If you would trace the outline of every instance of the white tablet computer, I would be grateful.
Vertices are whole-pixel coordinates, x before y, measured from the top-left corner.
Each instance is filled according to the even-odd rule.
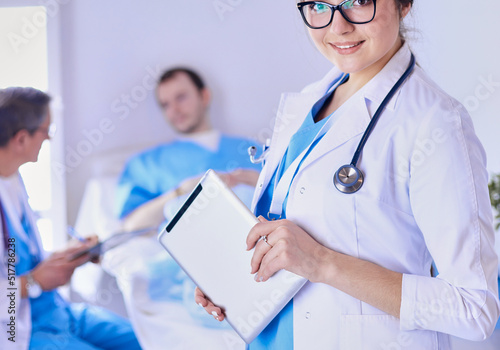
[[[307,281],[303,278],[284,270],[279,271],[267,281],[258,283],[254,279],[254,275],[250,274],[251,268],[250,263],[253,251],[246,251],[246,238],[250,230],[258,221],[251,212],[211,169],[209,170],[164,230],[159,236],[160,242],[180,266],[209,299],[224,310],[228,322],[246,343],[250,343],[272,320]]]

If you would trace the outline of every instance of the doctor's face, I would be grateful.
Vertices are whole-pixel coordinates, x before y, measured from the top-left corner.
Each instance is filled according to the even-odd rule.
[[[29,135],[27,139],[26,150],[26,162],[36,162],[38,159],[39,153],[42,145],[45,140],[50,140],[50,130],[51,118],[50,111],[47,111],[47,114],[42,124]]]
[[[332,23],[327,27],[320,29],[309,29],[309,33],[316,46],[323,55],[342,71],[351,74],[351,76],[367,74],[371,77],[378,73],[403,44],[399,34],[400,19],[408,13],[410,6],[403,7],[400,14],[399,2],[392,0],[377,0],[376,5],[376,11],[374,19],[370,23],[360,24],[354,24],[347,21],[339,11],[335,11]],[[373,1],[354,0],[354,5],[365,6]],[[335,6],[343,1],[324,1]]]
[[[207,89],[199,90],[186,73],[179,72],[170,79],[160,84],[157,89],[157,98],[164,115],[171,126],[179,133],[187,134],[210,130],[207,112],[208,107],[210,100],[210,95]]]

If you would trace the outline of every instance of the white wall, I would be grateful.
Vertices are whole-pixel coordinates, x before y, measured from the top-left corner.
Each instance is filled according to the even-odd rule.
[[[466,106],[473,119],[476,131],[486,150],[488,158],[488,169],[492,172],[500,172],[500,64],[500,1],[487,0],[474,4],[466,0],[458,0],[453,2],[441,1],[416,0],[416,10],[414,18],[414,25],[418,28],[417,37],[413,46],[418,56],[419,62],[436,82],[446,91]]]
[[[107,120],[113,130],[93,146],[90,156],[83,156],[81,160],[69,159],[67,171],[69,215],[70,223],[74,220],[85,182],[92,173],[92,161],[96,155],[123,149],[134,151],[145,146],[171,139],[172,133],[162,118],[151,90],[142,101],[143,84],[150,86],[160,70],[180,63],[199,69],[213,93],[212,118],[215,125],[224,131],[251,137],[270,134],[270,125],[282,91],[299,89],[311,80],[320,78],[329,66],[328,62],[313,50],[293,3],[288,0],[258,1],[225,1],[228,11],[219,16],[213,1],[201,0],[188,1],[76,0],[62,6],[63,30],[63,63],[65,92],[66,138],[70,153],[87,154],[88,143],[82,132],[97,128],[103,120]],[[120,102],[122,95],[135,93],[134,108]]]
[[[189,1],[79,0],[58,0],[61,5],[63,78],[66,127],[68,203],[69,221],[74,222],[86,180],[97,171],[96,157],[123,152],[130,154],[145,146],[171,139],[173,135],[162,119],[151,90],[144,94],[160,70],[178,64],[188,65],[201,71],[213,92],[212,118],[216,126],[224,131],[256,138],[269,134],[271,121],[282,91],[296,91],[306,84],[321,77],[331,65],[315,51],[300,20],[293,0],[193,0]],[[487,148],[491,170],[500,171],[500,157],[497,153],[497,137],[500,127],[496,115],[500,109],[500,86],[483,87],[482,78],[500,82],[500,69],[497,65],[500,47],[496,33],[500,32],[500,2],[491,0],[482,2],[483,9],[480,16],[471,15],[470,1],[441,2],[417,0],[413,18],[410,23],[418,28],[417,41],[413,43],[419,62],[442,87],[459,100],[470,104],[477,131]],[[84,134],[100,127],[105,131],[101,136],[94,132],[93,145]],[[120,101],[123,95],[132,95],[132,108]],[[214,4],[226,4],[226,12],[221,15],[215,10]]]

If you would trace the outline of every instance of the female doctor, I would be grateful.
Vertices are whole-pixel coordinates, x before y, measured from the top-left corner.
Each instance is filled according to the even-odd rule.
[[[335,66],[322,80],[308,87],[300,94],[286,94],[282,97],[269,154],[257,185],[253,208],[261,221],[250,232],[247,239],[248,250],[255,247],[251,267],[257,282],[264,283],[281,268],[305,277],[309,281],[251,345],[250,349],[337,349],[449,349],[449,335],[480,341],[491,335],[499,315],[497,276],[497,257],[493,249],[494,235],[487,185],[488,178],[484,151],[474,132],[471,119],[464,107],[434,84],[420,67],[414,65],[414,58],[400,31],[401,22],[411,9],[413,0],[348,0],[319,2],[313,1],[299,2],[298,7],[317,48]],[[197,290],[195,300],[220,321],[224,318],[223,313]],[[430,272],[433,261],[438,272],[436,277]]]

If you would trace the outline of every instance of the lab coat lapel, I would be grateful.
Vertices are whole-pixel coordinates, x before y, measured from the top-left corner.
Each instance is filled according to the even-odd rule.
[[[265,165],[261,173],[258,183],[263,185],[258,187],[253,199],[252,208],[254,208],[270,181],[274,172],[282,158],[288,146],[289,141],[293,135],[299,128],[314,103],[320,98],[321,94],[317,92],[310,92],[308,93],[287,93],[282,95],[280,106],[278,111],[270,146],[271,151],[266,160]]]
[[[375,112],[368,109],[367,101],[370,100],[373,106],[379,107],[382,101],[399,79],[406,69],[411,57],[411,51],[406,43],[376,76],[339,108],[335,113],[340,113],[341,115],[337,121],[318,143],[316,147],[313,149],[300,168],[299,172],[303,171],[309,165],[319,158],[353,138],[364,133],[372,117]],[[397,99],[401,90],[399,90],[389,102],[385,108],[390,110],[394,110]],[[349,163],[352,159],[345,159],[343,164]]]
[[[252,209],[254,209],[263,192],[267,187],[271,179],[274,172],[282,158],[288,146],[289,141],[293,135],[299,128],[315,102],[323,96],[334,80],[340,78],[343,74],[338,68],[334,67],[319,81],[308,86],[300,93],[286,93],[282,95],[277,115],[270,147],[270,152],[260,176],[258,180],[258,186],[252,202]]]
[[[338,68],[333,67],[321,80],[308,86],[301,93],[286,93],[282,95],[275,124],[271,144],[271,151],[269,157],[266,162],[265,170],[269,169],[266,173],[264,188],[267,186],[273,173],[285,152],[291,138],[299,128],[311,109],[315,102],[319,100],[327,91],[334,80],[338,80],[343,74]]]
[[[15,218],[19,218],[19,214],[11,200],[9,200],[10,195],[9,193],[8,186],[12,186],[12,181],[19,180],[21,193],[17,193],[17,195],[21,196],[22,208],[33,231],[33,237],[36,241],[37,246],[39,247],[43,256],[43,249],[41,249],[42,245],[39,233],[37,228],[35,215],[29,207],[28,198],[23,181],[19,173],[15,175],[17,179],[12,178],[0,181],[0,195],[3,201],[4,210],[9,222],[18,235],[26,242],[30,242],[30,235],[25,230],[20,220]]]
[[[348,103],[337,110],[336,113],[341,113],[341,115],[337,121],[312,150],[310,154],[305,159],[298,172],[305,170],[304,169],[309,165],[319,158],[353,138],[362,135],[366,129],[371,119],[364,96],[364,94],[355,94]],[[342,160],[347,164],[352,160],[350,159]]]

